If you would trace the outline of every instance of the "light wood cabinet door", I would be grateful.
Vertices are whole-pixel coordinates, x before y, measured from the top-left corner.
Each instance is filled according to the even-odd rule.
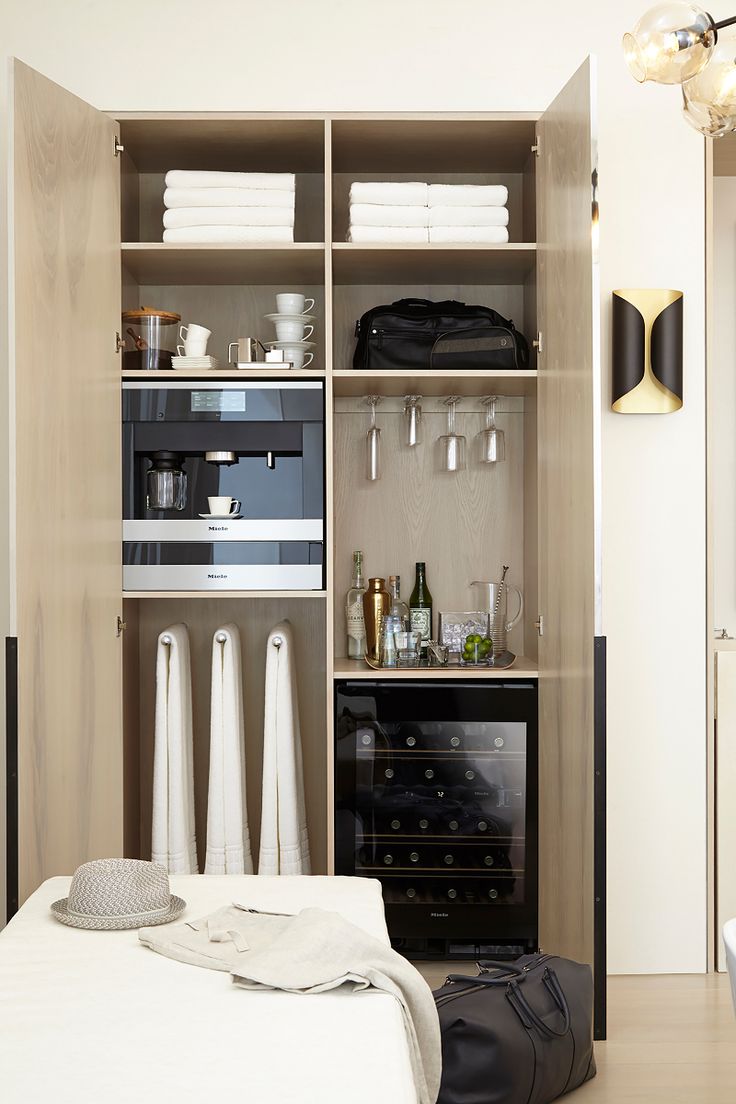
[[[538,406],[539,536],[539,608],[544,620],[539,645],[540,790],[540,944],[548,951],[594,963],[594,650],[599,584],[597,539],[598,401],[598,285],[596,269],[596,163],[592,116],[593,75],[590,60],[572,78],[540,120],[538,175],[538,309],[543,348],[539,361]]]
[[[47,876],[69,873],[87,858],[122,854],[122,773],[121,646],[115,632],[121,606],[121,548],[120,367],[115,345],[120,306],[119,161],[113,148],[117,127],[111,119],[16,60],[13,72],[13,119],[11,181],[11,315],[14,347],[10,393],[15,406],[14,477],[15,568],[15,632],[18,638],[19,888],[21,902]]]

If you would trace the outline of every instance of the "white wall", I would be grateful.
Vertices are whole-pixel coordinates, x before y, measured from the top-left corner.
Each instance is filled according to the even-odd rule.
[[[595,7],[581,1],[500,0],[373,0],[369,3],[224,0],[130,0],[123,6],[104,0],[3,0],[3,46],[98,107],[113,109],[537,110],[545,106],[589,51],[599,55],[600,198],[604,360],[603,471],[604,493],[604,628],[609,641],[609,960],[612,971],[699,971],[705,968],[706,938],[704,422],[703,143],[680,119],[676,91],[635,85],[624,69],[619,42],[649,0],[623,0]],[[609,305],[611,288],[634,285],[676,287],[685,291],[685,409],[669,417],[622,417],[609,413]]]

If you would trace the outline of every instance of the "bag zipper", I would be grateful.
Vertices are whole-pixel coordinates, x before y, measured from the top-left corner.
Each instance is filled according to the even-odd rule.
[[[435,999],[435,1005],[438,1007],[458,997],[478,988],[470,978],[469,984],[461,989],[441,996]],[[527,964],[522,967],[523,972],[528,974],[538,966],[551,959],[557,956],[550,954],[543,954],[533,963]],[[454,982],[450,983],[446,981],[445,984],[451,984],[456,985],[460,983]],[[509,982],[513,981],[514,977],[509,977]]]

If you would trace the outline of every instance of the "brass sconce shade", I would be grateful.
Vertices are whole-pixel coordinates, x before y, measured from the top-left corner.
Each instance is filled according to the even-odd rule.
[[[681,291],[666,289],[620,289],[613,292],[613,318],[612,322],[613,350],[612,411],[619,413],[642,414],[660,414],[674,412],[682,407],[683,353],[683,295]]]

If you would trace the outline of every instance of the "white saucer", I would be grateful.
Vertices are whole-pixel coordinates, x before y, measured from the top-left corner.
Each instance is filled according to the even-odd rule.
[[[316,316],[308,314],[289,314],[272,313],[264,315],[264,319],[274,323],[279,322],[311,323],[315,320]]]
[[[277,341],[269,341],[265,343],[268,348],[279,349],[283,349],[295,347],[301,348],[305,350],[311,350],[316,348],[316,343],[311,341],[295,341],[291,340],[287,341]]]
[[[242,513],[232,513],[224,515],[211,514],[207,513],[200,513],[198,517],[208,520],[232,520],[242,518]]]

